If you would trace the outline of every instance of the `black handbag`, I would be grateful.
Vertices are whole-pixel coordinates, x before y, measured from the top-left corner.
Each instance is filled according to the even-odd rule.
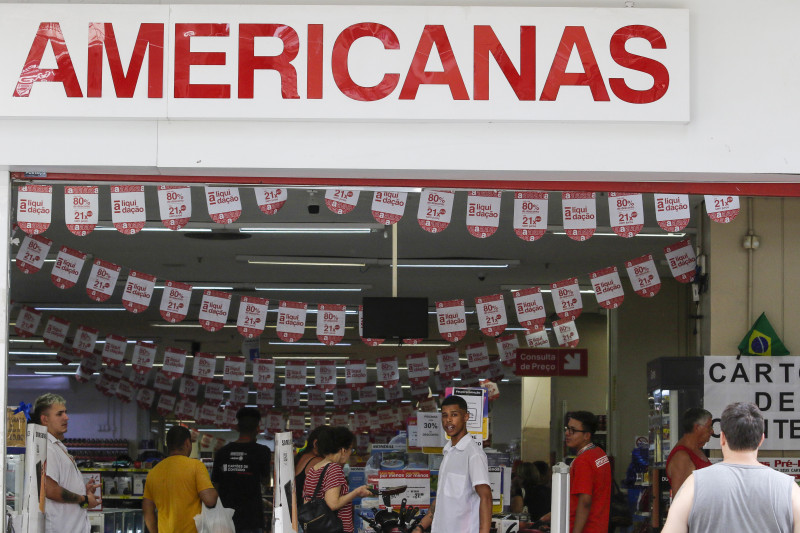
[[[331,510],[324,499],[324,493],[321,499],[316,497],[320,490],[326,472],[330,464],[325,466],[320,474],[317,484],[310,501],[301,505],[298,511],[298,519],[305,533],[343,533],[343,524],[336,511]]]
[[[613,480],[610,503],[609,526],[614,527],[627,527],[632,525],[633,521],[632,513],[626,495],[621,492],[615,480]]]

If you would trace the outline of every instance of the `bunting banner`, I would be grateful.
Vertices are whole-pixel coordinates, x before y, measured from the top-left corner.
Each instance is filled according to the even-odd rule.
[[[581,192],[563,192],[562,197],[563,227],[568,237],[576,241],[585,241],[591,238],[596,230],[597,221],[595,197],[595,193]]]
[[[250,296],[242,296],[240,299],[239,311],[237,321],[237,328],[240,334],[246,338],[253,338],[258,337],[263,333],[266,323],[269,301],[268,299],[261,298]]]
[[[515,233],[519,238],[525,241],[532,242],[542,237],[546,232],[548,225],[548,201],[549,195],[545,192],[538,192],[516,191],[514,194],[514,210],[513,225]]]
[[[31,307],[23,306],[18,314],[15,326],[15,332],[19,337],[28,338],[34,336],[39,326],[42,317],[42,313]]]
[[[407,193],[395,191],[375,191],[371,208],[373,218],[378,222],[384,225],[393,225],[402,219],[405,209],[407,201]]]
[[[213,222],[220,224],[232,224],[240,217],[242,210],[240,195],[237,187],[217,187],[205,186],[205,194],[207,203],[208,213]]]
[[[86,236],[94,230],[98,222],[99,204],[98,186],[66,186],[64,189],[65,211],[65,220],[68,230],[72,233],[78,236]]]
[[[388,356],[386,357],[380,357],[376,359],[376,364],[377,382],[384,387],[391,387],[399,383],[399,366],[397,356]]]
[[[354,423],[356,431],[365,432],[370,431],[371,428],[369,412],[364,410],[356,410],[354,413]]]
[[[143,229],[146,223],[146,215],[144,185],[120,185],[118,186],[111,186],[112,222],[115,228],[121,233],[127,235],[132,235],[137,233]]]
[[[110,298],[115,290],[121,267],[110,262],[99,259],[95,259],[91,268],[86,287],[86,292],[91,299],[100,302],[105,302]]]
[[[102,352],[102,363],[111,367],[116,367],[122,365],[124,362],[127,349],[127,338],[114,334],[110,334],[106,336]]]
[[[226,292],[211,290],[204,290],[199,312],[198,319],[202,328],[210,332],[218,331],[223,328],[227,321],[228,314],[232,295]]]
[[[429,397],[430,393],[430,387],[426,384],[422,384],[424,385],[411,386],[410,393],[413,398],[418,401],[424,400]]]
[[[668,265],[673,276],[676,280],[682,283],[687,283],[694,280],[696,272],[696,258],[695,253],[690,241],[686,239],[675,244],[666,246],[664,250]]]
[[[180,378],[178,390],[179,395],[184,398],[189,398],[195,401],[199,394],[199,390],[200,386],[198,382],[190,377],[184,376]]]
[[[196,352],[193,358],[192,377],[201,384],[206,384],[212,381],[215,377],[216,365],[216,356],[208,353]]]
[[[546,314],[543,297],[542,293],[538,287],[532,287],[512,292],[514,304],[518,321],[521,326],[529,330],[544,323],[546,319]]]
[[[93,353],[83,358],[80,364],[80,368],[82,368],[85,373],[89,377],[102,368],[102,360],[99,354]]]
[[[293,411],[289,413],[286,427],[287,431],[291,431],[294,435],[304,431],[305,429],[305,415],[301,412]]]
[[[333,391],[336,387],[336,366],[334,360],[321,360],[317,359],[315,362],[315,373],[314,386],[323,391]]]
[[[689,223],[691,214],[689,204],[689,196],[685,194],[661,194],[655,193],[654,200],[656,219],[659,226],[666,231],[671,232],[677,232],[683,230]]]
[[[602,308],[609,309],[613,309],[617,308],[623,303],[624,297],[624,293],[618,271],[616,266],[612,266],[590,273],[590,278],[598,303]]]
[[[464,387],[475,387],[479,384],[479,380],[473,371],[466,365],[462,365],[460,373],[460,385]]]
[[[215,420],[213,424],[217,429],[227,429],[225,420],[226,418],[226,406],[220,406],[216,414]]]
[[[253,362],[253,381],[254,387],[258,390],[273,388],[275,384],[275,363],[274,359],[256,358]]]
[[[508,366],[512,366],[515,365],[516,357],[516,351],[519,347],[519,341],[517,335],[513,333],[496,338],[497,350],[501,363]]]
[[[418,211],[418,222],[421,228],[430,233],[439,233],[444,230],[449,226],[451,220],[454,196],[454,192],[447,190],[438,190],[424,189],[420,195]]]
[[[465,353],[467,357],[469,370],[476,374],[481,374],[489,369],[490,362],[487,344],[481,342],[467,345],[465,349]]]
[[[223,374],[223,384],[228,387],[234,387],[243,384],[246,371],[246,360],[244,357],[236,356],[226,356],[224,361]]]
[[[64,344],[70,326],[69,322],[54,316],[50,316],[48,321],[44,330],[43,335],[44,344],[51,348],[61,348]]]
[[[150,371],[145,372],[140,374],[136,372],[131,368],[131,372],[128,377],[132,385],[137,388],[143,387],[147,384],[150,375]]]
[[[383,387],[384,395],[384,399],[388,402],[393,404],[402,400],[403,398],[403,390],[398,383],[390,387]]]
[[[563,347],[576,347],[579,342],[579,336],[574,317],[567,317],[553,322],[553,329],[555,333],[558,344]]]
[[[154,389],[163,392],[171,392],[175,381],[169,377],[159,372],[156,372],[153,384]]]
[[[131,382],[126,379],[121,379],[117,385],[116,392],[116,397],[124,403],[127,404],[132,402],[135,395],[135,390]]]
[[[363,405],[371,406],[377,404],[377,386],[373,383],[369,383],[363,387],[359,391],[359,403]]]
[[[159,415],[165,417],[172,413],[174,410],[177,398],[174,394],[162,393],[159,397],[156,406],[156,410]]]
[[[305,360],[301,361],[287,360],[285,366],[285,379],[284,384],[286,389],[291,390],[302,390],[306,388],[307,374],[307,369]]]
[[[149,307],[155,285],[156,277],[145,273],[130,270],[128,278],[122,296],[122,305],[129,311],[136,314],[144,311]]]
[[[465,306],[463,298],[458,300],[442,301],[437,301],[435,304],[437,315],[438,328],[442,338],[449,342],[457,342],[465,336],[467,331]]]
[[[491,361],[487,376],[490,381],[497,382],[503,378],[505,374],[502,364],[497,360]]]
[[[175,414],[178,419],[188,420],[192,420],[196,418],[196,405],[194,401],[189,398],[182,398],[177,401],[175,407]]]
[[[86,259],[86,254],[62,245],[59,251],[51,273],[51,280],[56,287],[60,289],[68,289],[74,287],[79,278]]]
[[[383,343],[385,339],[381,339],[365,338],[363,335],[363,306],[359,304],[358,309],[358,319],[359,335],[363,343],[369,346],[377,346]]]
[[[161,369],[161,373],[172,379],[178,379],[182,377],[184,373],[186,360],[188,353],[184,350],[172,347],[167,347],[164,351],[164,355],[163,364]]]
[[[625,264],[627,273],[633,289],[637,294],[643,297],[653,297],[659,292],[661,284],[654,260],[651,254],[647,254],[636,259],[628,261]]]
[[[335,412],[331,418],[331,426],[339,426],[350,427],[350,420],[349,413],[345,412]]]
[[[233,430],[237,429],[237,424],[236,413],[238,409],[234,405],[229,405],[224,408],[223,415],[222,428]]]
[[[507,318],[503,294],[496,294],[494,295],[484,296],[475,298],[476,310],[480,329],[485,335],[495,337],[504,332],[507,325]]]
[[[439,369],[439,373],[442,379],[452,379],[460,376],[460,372],[459,351],[454,347],[438,350],[437,350],[437,357]]]
[[[184,227],[189,222],[192,212],[191,189],[189,186],[178,186],[158,185],[157,190],[160,216],[163,226],[171,230],[178,230]]]
[[[91,357],[94,353],[96,343],[99,332],[97,329],[88,326],[80,325],[76,331],[72,349],[75,354],[85,358]]]
[[[430,378],[430,367],[427,352],[420,352],[406,355],[406,363],[408,380],[412,387],[427,384]]]
[[[343,338],[345,331],[346,305],[332,304],[319,304],[317,315],[317,337],[320,342],[326,345],[332,346],[340,342]]]
[[[525,338],[526,345],[531,348],[551,347],[551,343],[547,331],[544,325],[540,325],[526,332]]]
[[[367,384],[367,374],[366,361],[363,359],[348,359],[345,364],[345,382],[346,386],[352,389],[361,389]]]
[[[644,228],[644,214],[643,199],[641,193],[620,193],[612,192],[608,194],[609,214],[610,223],[613,231],[622,238],[630,238],[638,234]]]
[[[300,391],[295,389],[287,389],[285,388],[281,390],[281,403],[284,408],[294,408],[299,407],[300,403]]]
[[[282,413],[278,411],[270,411],[265,418],[266,419],[265,423],[267,430],[274,434],[281,432],[284,428],[284,422]]]
[[[231,407],[237,410],[247,404],[249,393],[249,387],[245,384],[239,384],[231,387],[230,397],[229,401]]]
[[[256,404],[259,409],[264,410],[275,406],[276,392],[276,388],[270,388],[268,389],[258,389],[256,392]]]
[[[305,330],[306,317],[307,307],[306,303],[286,301],[280,301],[276,329],[278,337],[285,342],[295,342],[303,337]]]
[[[187,284],[167,280],[165,284],[159,309],[161,315],[167,322],[174,323],[180,322],[186,318],[188,311],[191,297],[192,287]]]
[[[209,404],[205,404],[200,406],[197,416],[197,423],[201,425],[209,425],[214,423],[217,415],[218,407]]]
[[[493,235],[498,229],[500,216],[501,198],[502,191],[473,191],[468,192],[466,223],[468,232],[473,236],[479,238],[486,238]]]
[[[316,428],[327,424],[327,416],[323,413],[312,413],[310,419],[310,428]]]
[[[357,205],[359,199],[360,191],[353,189],[335,189],[327,189],[324,199],[327,207],[330,211],[338,215],[347,214],[353,211]]]
[[[46,231],[49,227],[51,222],[52,206],[52,187],[48,185],[35,185],[31,184],[19,187],[16,218],[18,226],[26,233],[30,235],[37,235]]]
[[[339,408],[347,408],[349,409],[352,404],[352,393],[351,389],[344,387],[336,387],[334,391],[334,407],[338,409]]]
[[[287,199],[287,189],[283,188],[257,187],[253,188],[259,209],[266,215],[274,215],[283,207]]]
[[[216,381],[212,381],[204,385],[204,401],[207,403],[211,403],[217,406],[223,402],[224,386],[221,382]],[[194,381],[197,382],[196,378]]]
[[[138,406],[143,410],[148,411],[152,408],[155,397],[155,393],[154,390],[147,388],[140,388],[137,392],[136,397],[136,401]]]
[[[711,220],[720,223],[728,223],[734,220],[740,211],[739,196],[719,195],[704,195],[705,203],[707,214]]]
[[[52,241],[43,236],[37,235],[26,235],[23,240],[16,256],[16,265],[19,270],[26,274],[33,274],[38,272],[42,267],[52,245]]]
[[[148,343],[141,341],[137,341],[134,348],[132,359],[132,367],[135,372],[140,374],[148,372],[152,369],[154,363],[156,350],[156,344]]]
[[[582,299],[580,293],[580,289],[577,278],[570,278],[551,284],[551,295],[555,306],[555,310],[559,317],[564,318],[570,317],[576,318],[582,313]]]
[[[326,399],[326,394],[324,390],[316,388],[309,388],[307,392],[307,405],[311,412],[320,412],[325,409]]]

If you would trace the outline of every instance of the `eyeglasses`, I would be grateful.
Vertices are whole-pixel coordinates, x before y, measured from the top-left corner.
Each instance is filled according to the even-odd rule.
[[[570,435],[575,433],[578,432],[583,433],[590,432],[587,430],[582,430],[569,426],[564,426],[564,430],[566,434]]]

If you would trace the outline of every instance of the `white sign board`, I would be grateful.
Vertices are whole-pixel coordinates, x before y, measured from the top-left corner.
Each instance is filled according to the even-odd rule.
[[[296,497],[294,481],[294,462],[292,432],[282,432],[275,435],[275,485],[274,496],[273,531],[280,533],[297,533],[297,514],[291,510],[296,509],[300,502],[296,502]]]

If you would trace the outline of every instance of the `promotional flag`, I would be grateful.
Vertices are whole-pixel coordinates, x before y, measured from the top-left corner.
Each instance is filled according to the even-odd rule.
[[[435,305],[437,316],[437,321],[440,334],[442,338],[449,342],[456,342],[460,340],[465,336],[467,331],[465,306],[463,298],[458,300],[442,301],[437,301]]]
[[[487,238],[495,233],[499,225],[501,198],[501,191],[469,191],[467,201],[467,208],[466,223],[468,231],[472,236],[479,238]]]
[[[536,326],[544,324],[546,317],[546,313],[542,293],[538,287],[532,287],[512,292],[517,318],[521,326],[529,330]]]
[[[223,374],[223,384],[228,387],[234,387],[244,383],[246,364],[246,360],[244,357],[236,356],[226,356],[224,361]]]
[[[82,357],[87,358],[93,355],[99,331],[96,329],[85,325],[81,325],[77,329],[73,343],[73,352]]]
[[[156,344],[148,343],[141,341],[137,341],[135,345],[132,360],[132,367],[135,372],[141,374],[149,372],[153,366],[156,352]]]
[[[619,193],[611,192],[608,196],[610,225],[615,233],[624,238],[629,238],[634,236],[640,232],[644,226],[643,201],[641,193]]]
[[[307,304],[299,302],[281,301],[279,305],[278,316],[276,330],[278,337],[285,342],[294,342],[302,338],[305,331]]]
[[[215,377],[216,363],[216,356],[208,353],[196,352],[193,358],[192,377],[201,384],[206,384],[212,381]]]
[[[412,386],[420,386],[424,384],[427,386],[430,376],[431,371],[427,353],[421,351],[420,353],[410,354],[406,356],[407,375],[408,375],[409,382]]]
[[[167,347],[164,352],[164,358],[161,373],[172,379],[177,379],[183,376],[185,370],[185,366],[187,355],[187,351],[172,347]]]
[[[374,193],[371,209],[373,217],[376,221],[384,225],[391,225],[397,223],[403,216],[406,205],[407,197],[407,192],[389,191],[379,191]]]
[[[754,324],[744,337],[738,346],[739,354],[744,355],[775,356],[783,356],[791,354],[785,346],[778,335],[772,327],[763,311]]]
[[[239,311],[237,321],[237,329],[241,335],[247,338],[254,338],[259,336],[263,333],[266,323],[269,301],[268,299],[261,298],[250,296],[242,296],[240,299]]]
[[[192,212],[191,189],[189,186],[177,186],[159,185],[157,189],[159,204],[160,217],[164,226],[171,230],[178,230],[182,228],[189,222]]]
[[[275,363],[274,359],[258,358],[253,361],[253,383],[257,391],[260,390],[274,387],[275,381]]]
[[[15,262],[18,269],[25,274],[33,274],[38,272],[42,267],[52,245],[52,241],[41,235],[26,235],[23,240],[17,253]]]
[[[65,212],[65,220],[68,230],[72,233],[78,236],[86,236],[94,230],[98,221],[99,205],[98,186],[64,186]]]
[[[59,348],[63,346],[70,326],[70,322],[51,315],[46,325],[43,334],[44,345],[53,348]]]
[[[551,284],[551,295],[555,306],[555,310],[559,317],[564,318],[569,317],[576,318],[582,313],[582,299],[580,293],[580,289],[577,278],[570,278]]]
[[[88,296],[92,299],[99,302],[104,302],[110,298],[115,290],[121,267],[112,263],[99,259],[95,259],[92,266],[87,282],[86,289]]]
[[[723,195],[704,195],[707,214],[711,220],[720,223],[728,223],[734,220],[740,211],[739,196]]]
[[[165,284],[159,309],[161,316],[170,323],[175,323],[180,322],[186,318],[191,297],[192,287],[187,284],[167,280]]]
[[[510,334],[496,338],[497,348],[501,364],[509,366],[514,366],[516,359],[516,351],[519,347],[519,341],[517,335],[511,332]]]
[[[474,343],[466,346],[465,351],[468,361],[468,368],[477,376],[482,374],[489,368],[490,362],[488,348],[485,343]]]
[[[689,196],[685,194],[660,194],[656,193],[654,196],[654,202],[657,222],[660,227],[666,231],[671,232],[677,232],[682,230],[688,225],[690,218]]]
[[[376,364],[377,382],[384,387],[391,387],[399,383],[399,366],[397,356],[388,356],[386,357],[380,357],[376,359]]]
[[[204,290],[199,312],[198,320],[202,328],[210,332],[216,332],[223,328],[227,321],[232,295],[227,292],[211,290]]]
[[[146,310],[149,306],[153,293],[155,285],[156,277],[148,274],[131,270],[128,277],[122,296],[122,305],[129,311],[133,313],[140,313]]]
[[[480,330],[485,334],[489,336],[496,337],[504,331],[507,325],[507,319],[503,294],[496,294],[494,295],[484,296],[475,298],[476,310]]]
[[[606,309],[614,309],[620,306],[624,299],[624,293],[616,266],[613,266],[590,273],[590,279],[599,305]]]
[[[253,188],[256,198],[256,200],[260,210],[267,215],[272,215],[278,212],[283,206],[287,199],[287,189],[283,188],[257,187]]]
[[[31,307],[23,306],[18,315],[15,325],[15,330],[17,335],[24,338],[32,337],[36,333],[42,317],[42,313]]]
[[[79,278],[86,259],[86,254],[62,245],[58,254],[51,273],[51,280],[56,287],[60,289],[68,289],[74,287]]]
[[[651,253],[633,260],[627,261],[625,264],[629,279],[633,289],[637,294],[643,297],[653,297],[660,291],[660,279]]]
[[[348,359],[345,364],[345,382],[346,386],[352,389],[361,389],[366,385],[367,379],[367,374],[366,361],[363,359]]]
[[[132,235],[137,233],[143,229],[146,223],[146,215],[144,185],[120,185],[118,186],[111,186],[112,222],[115,228],[121,233],[127,235]]]
[[[696,273],[696,258],[695,253],[690,241],[687,239],[672,245],[669,245],[664,248],[666,259],[672,274],[676,280],[682,283],[687,283],[694,280]]]
[[[322,391],[333,391],[336,387],[336,370],[335,361],[331,360],[321,360],[317,359],[315,362],[315,375],[314,386]]]
[[[334,213],[340,215],[349,213],[354,210],[358,202],[360,191],[353,189],[334,189],[326,189],[325,199],[325,203],[329,210]]]
[[[430,233],[438,233],[446,229],[449,225],[451,220],[454,195],[453,191],[424,189],[419,197],[418,222],[421,228]]]
[[[106,335],[106,337],[102,352],[102,360],[105,365],[110,366],[119,366],[123,364],[127,347],[127,339],[122,336],[112,334]]]
[[[585,241],[592,237],[596,230],[597,222],[595,197],[595,193],[579,192],[562,192],[563,227],[568,237],[577,241]]]
[[[448,348],[450,349],[437,350],[437,357],[439,369],[439,373],[443,379],[452,379],[460,376],[460,368],[459,353],[456,348]]]
[[[542,237],[546,232],[548,225],[548,201],[549,195],[545,192],[516,191],[514,194],[514,212],[513,225],[515,233],[520,239],[530,242],[534,241]]]
[[[48,229],[51,223],[52,203],[52,187],[48,185],[38,185],[30,184],[19,187],[18,191],[17,214],[17,224],[26,234],[35,235],[42,233]]]
[[[302,390],[306,388],[307,372],[306,362],[304,361],[287,360],[285,366],[285,379],[284,384],[287,390]]]
[[[204,386],[204,401],[207,403],[211,402],[217,406],[223,401],[224,390],[224,386],[221,382],[215,381],[211,381]]]
[[[205,186],[205,192],[209,216],[215,223],[222,224],[230,224],[236,221],[241,216],[242,208],[238,187],[215,187]]]
[[[547,331],[544,325],[537,326],[533,329],[528,331],[525,336],[526,345],[531,348],[542,348],[551,346]]]
[[[574,317],[567,317],[553,322],[553,327],[559,346],[566,347],[576,347],[579,342],[579,337]]]
[[[323,344],[331,346],[336,344],[342,340],[345,332],[346,305],[332,304],[319,304],[317,315],[317,338]]]

